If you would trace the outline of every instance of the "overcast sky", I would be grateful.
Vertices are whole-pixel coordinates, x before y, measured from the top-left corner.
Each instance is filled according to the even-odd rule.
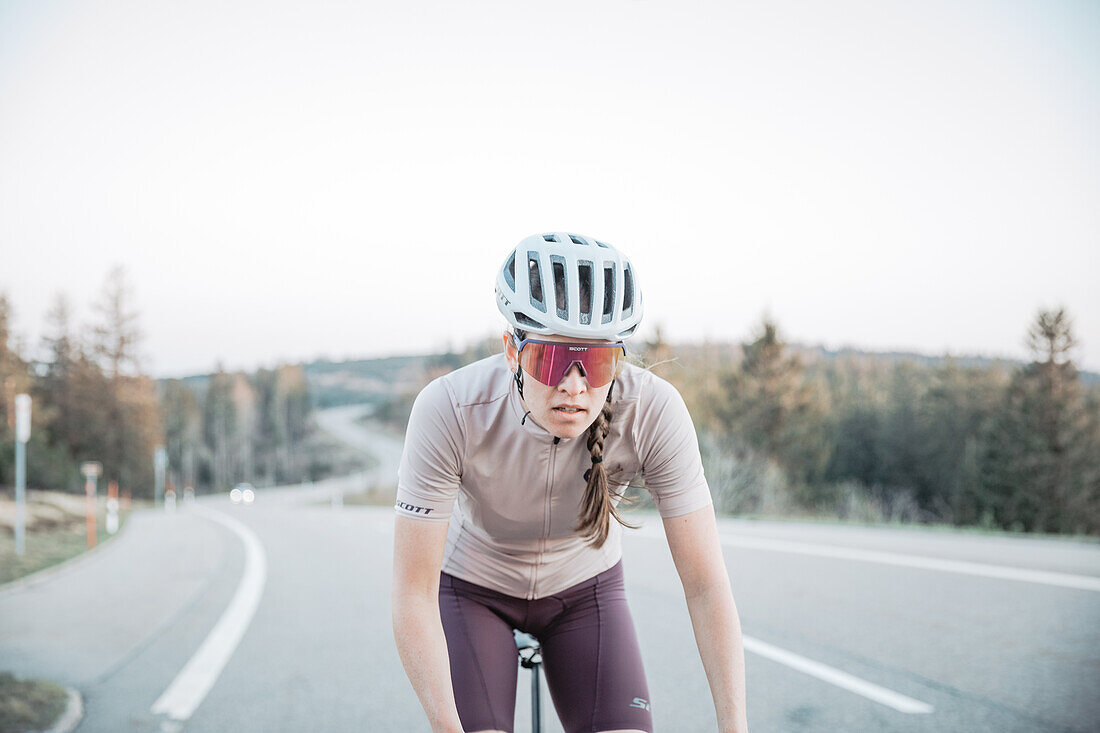
[[[136,288],[146,368],[161,376],[292,361],[419,352],[500,332],[492,282],[510,247],[527,234],[551,230],[582,232],[618,246],[634,260],[647,303],[647,327],[661,322],[669,339],[744,340],[768,310],[789,340],[812,344],[1025,357],[1024,334],[1038,308],[1065,305],[1075,319],[1081,365],[1100,371],[1100,2],[619,2],[547,3],[0,2],[0,288],[14,301],[16,330],[34,345],[55,294],[66,292],[84,321],[111,265],[123,264]]]

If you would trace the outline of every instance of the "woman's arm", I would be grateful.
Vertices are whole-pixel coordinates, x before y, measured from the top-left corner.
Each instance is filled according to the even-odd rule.
[[[745,664],[740,624],[721,550],[713,508],[709,506],[687,514],[663,519],[666,537],[685,592],[688,608],[701,658],[714,700],[719,731],[723,733],[747,733]]]
[[[447,522],[426,521],[397,516],[395,523],[392,611],[394,636],[403,665],[425,711],[434,733],[463,733],[453,694],[446,642],[438,605],[439,578],[448,526]]]

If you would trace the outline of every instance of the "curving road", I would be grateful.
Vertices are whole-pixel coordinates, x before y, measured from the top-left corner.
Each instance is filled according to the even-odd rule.
[[[56,679],[83,692],[87,715],[77,731],[427,731],[393,646],[388,613],[393,513],[386,507],[332,507],[331,496],[394,480],[401,440],[356,424],[360,408],[340,408],[318,417],[325,430],[379,457],[375,471],[329,482],[261,491],[253,507],[232,506],[223,496],[210,497],[172,514],[152,510],[134,514],[120,537],[78,562],[31,582],[0,589],[0,669]],[[1100,712],[1100,548],[1096,543],[935,531],[735,520],[720,520],[725,554],[746,637],[752,731],[1097,731]],[[656,517],[646,516],[643,530],[625,533],[624,560],[628,591],[642,643],[659,731],[714,731],[713,709],[676,575]],[[527,730],[526,672],[517,707],[517,730]],[[547,732],[562,730],[551,720]]]

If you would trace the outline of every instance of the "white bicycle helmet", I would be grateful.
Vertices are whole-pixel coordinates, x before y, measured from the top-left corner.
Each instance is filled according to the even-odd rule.
[[[609,245],[591,238],[567,233],[555,232],[529,236],[521,241],[508,256],[496,277],[497,306],[513,328],[533,333],[616,341],[627,338],[635,331],[643,316],[643,303],[634,268],[624,255]]]

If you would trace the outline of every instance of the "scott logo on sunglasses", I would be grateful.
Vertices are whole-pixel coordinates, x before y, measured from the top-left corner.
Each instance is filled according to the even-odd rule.
[[[582,347],[570,346],[567,350],[574,351],[587,351],[589,347]]]

